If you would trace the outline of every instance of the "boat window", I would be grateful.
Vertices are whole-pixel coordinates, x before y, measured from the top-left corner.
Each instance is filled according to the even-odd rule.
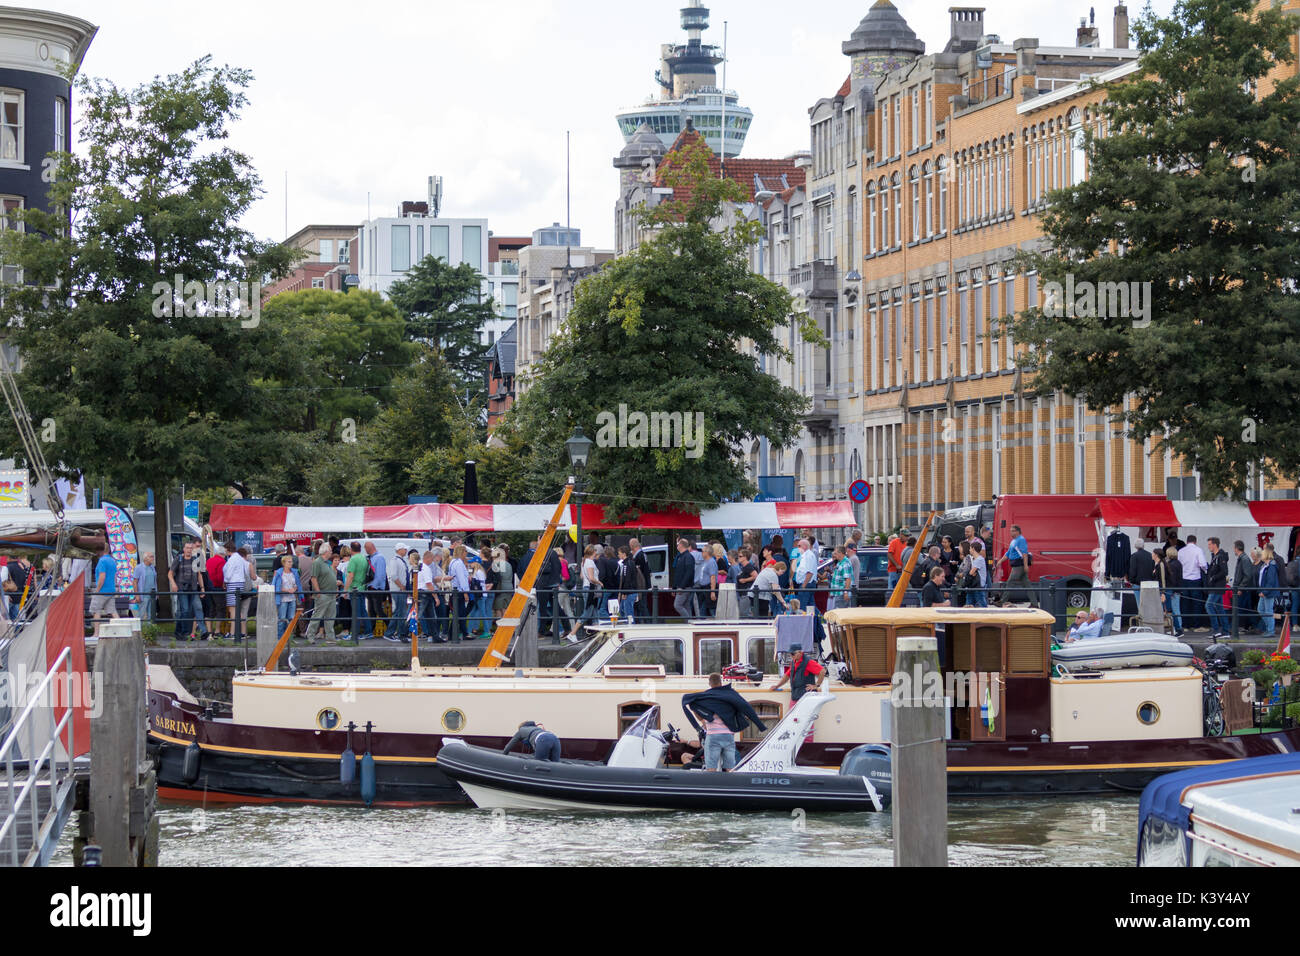
[[[733,645],[731,639],[719,638],[701,639],[698,650],[699,660],[698,674],[704,675],[721,672],[724,668],[733,663]]]
[[[1146,701],[1141,704],[1137,711],[1137,716],[1142,723],[1148,725],[1153,725],[1160,719],[1160,709],[1154,702]]]
[[[442,724],[445,729],[452,732],[459,732],[463,730],[466,724],[466,718],[462,710],[451,708],[444,712],[442,716]]]
[[[765,674],[778,674],[778,669],[775,657],[775,638],[754,637],[747,640],[747,661],[750,665],[760,669]]]
[[[782,719],[782,708],[780,702],[768,701],[751,701],[752,706],[758,715],[768,727],[769,731]],[[761,740],[765,734],[750,723],[742,734],[742,740],[753,741]]]
[[[618,708],[618,733],[620,737],[649,710],[658,706],[654,704],[639,700],[620,704]],[[649,724],[654,729],[660,729],[659,715],[657,713]]]
[[[605,664],[612,665],[621,664],[654,665],[662,666],[666,675],[683,675],[684,645],[682,640],[673,638],[653,638],[626,641],[609,659]]]
[[[889,652],[888,627],[871,625],[854,628],[853,633],[856,676],[888,674],[890,670],[889,661]]]
[[[648,566],[652,574],[656,574],[665,571],[667,555],[665,551],[655,551],[645,550]]]
[[[318,713],[317,720],[318,727],[323,730],[333,730],[339,725],[341,718],[338,711],[332,708],[325,708]]]
[[[597,652],[604,648],[608,638],[604,633],[592,639],[567,665],[570,669],[580,670],[596,656]]]
[[[975,639],[975,670],[984,673],[1002,673],[1002,627],[981,626],[976,628]]]
[[[1041,675],[1045,673],[1047,656],[1046,650],[1047,644],[1045,628],[1036,626],[1012,626],[1007,628],[1007,660],[1008,672],[1014,674],[1034,674]]]

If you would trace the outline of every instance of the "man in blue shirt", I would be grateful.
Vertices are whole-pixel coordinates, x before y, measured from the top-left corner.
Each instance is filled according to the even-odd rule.
[[[1013,538],[1003,558],[1008,561],[1011,567],[1010,573],[1004,585],[999,604],[1004,606],[1012,600],[1012,590],[1018,585],[1022,593],[1027,595],[1027,599],[1032,606],[1038,607],[1037,595],[1031,590],[1027,570],[1030,554],[1027,542],[1018,525],[1014,525],[1010,528]]]
[[[365,541],[364,548],[371,571],[371,580],[365,585],[367,602],[369,609],[367,634],[375,621],[386,620],[383,604],[387,598],[388,578],[385,557],[377,549],[372,541]]]
[[[90,607],[90,611],[95,624],[95,636],[99,635],[99,623],[102,615],[108,618],[116,619],[116,563],[111,554],[109,546],[106,542],[102,553],[95,566],[93,592]]]
[[[143,554],[141,563],[136,566],[133,573],[133,583],[138,596],[139,618],[144,621],[153,622],[155,617],[157,581],[157,573],[154,563],[154,555],[151,551]]]

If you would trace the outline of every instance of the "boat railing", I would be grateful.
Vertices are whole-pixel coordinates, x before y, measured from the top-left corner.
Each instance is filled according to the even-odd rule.
[[[4,814],[0,827],[0,861],[9,866],[45,864],[57,843],[57,818],[69,807],[74,785],[74,758],[75,750],[72,691],[74,685],[71,649],[65,647],[39,683],[23,691],[27,698],[26,704],[10,726],[0,746],[0,761],[4,766],[5,797],[0,809]],[[57,682],[60,673],[66,675],[62,716],[58,717]],[[48,719],[42,719],[41,710],[47,711]]]

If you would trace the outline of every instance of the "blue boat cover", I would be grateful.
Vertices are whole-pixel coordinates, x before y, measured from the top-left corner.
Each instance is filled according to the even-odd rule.
[[[1161,776],[1146,786],[1140,799],[1138,837],[1139,854],[1148,818],[1152,816],[1177,828],[1185,834],[1188,828],[1191,809],[1181,803],[1181,795],[1191,787],[1263,774],[1300,771],[1300,752],[1251,758],[1174,772]]]

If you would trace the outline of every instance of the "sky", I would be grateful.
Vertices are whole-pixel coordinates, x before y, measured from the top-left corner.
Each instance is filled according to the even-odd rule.
[[[566,217],[565,132],[571,133],[572,222],[589,246],[612,248],[618,180],[611,161],[624,144],[613,115],[654,95],[660,44],[683,40],[678,11],[688,0],[449,0],[291,3],[286,0],[224,0],[219,4],[148,0],[38,0],[38,5],[87,19],[100,29],[83,62],[83,72],[129,87],[178,71],[201,56],[252,71],[251,101],[232,131],[231,144],[251,156],[265,193],[242,224],[263,239],[279,240],[311,223],[353,224],[373,215],[394,215],[401,200],[426,198],[428,175],[443,176],[443,216],[487,218],[495,235],[522,235]],[[704,41],[721,44],[727,21],[728,58],[726,84],[755,115],[742,157],[775,159],[809,147],[808,108],[838,90],[850,67],[840,48],[875,0],[708,0],[712,19]],[[985,0],[985,29],[1008,43],[1018,37],[1038,37],[1042,45],[1071,45],[1088,1]],[[929,52],[943,48],[949,33],[948,3],[935,0],[894,0]],[[1096,10],[1103,45],[1111,44],[1113,0]],[[1153,0],[1155,11],[1167,14],[1174,0]],[[1129,2],[1131,19],[1142,4]]]

